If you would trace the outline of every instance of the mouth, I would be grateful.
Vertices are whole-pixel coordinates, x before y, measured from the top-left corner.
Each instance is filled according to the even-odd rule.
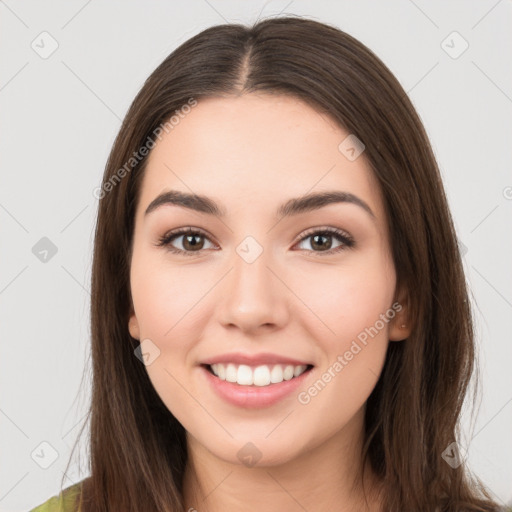
[[[206,385],[219,397],[224,401],[237,407],[246,409],[251,408],[261,409],[276,405],[285,399],[291,399],[301,386],[306,385],[306,380],[315,367],[310,364],[291,364],[289,360],[286,364],[262,364],[254,365],[222,362],[224,363],[213,362],[201,364],[200,369]]]
[[[242,386],[255,387],[265,387],[280,384],[286,381],[290,381],[299,377],[310,371],[314,366],[310,364],[295,365],[289,364],[277,364],[252,366],[244,364],[226,363],[216,363],[214,364],[206,364],[200,365],[204,368],[217,379]]]
[[[207,387],[211,389],[221,400],[237,407],[248,408],[266,408],[277,404],[284,400],[291,400],[294,394],[310,380],[310,375],[316,367],[306,359],[296,359],[283,354],[264,352],[250,354],[241,352],[231,352],[210,357],[202,360],[199,364],[201,378]]]

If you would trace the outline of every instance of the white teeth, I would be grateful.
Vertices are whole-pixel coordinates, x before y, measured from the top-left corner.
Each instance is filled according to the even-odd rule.
[[[228,364],[226,368],[225,376],[225,380],[232,383],[237,382],[237,370],[236,366],[232,364]],[[217,364],[217,368],[219,366],[225,366],[223,365]],[[216,375],[220,377],[220,372]]]
[[[245,365],[241,365],[238,367],[237,378],[237,383],[241,385],[252,385],[253,383],[253,373],[250,367]]]
[[[217,363],[210,366],[212,371],[219,379],[238,384],[248,386],[252,385],[259,386],[265,386],[282,382],[300,376],[307,369],[307,365],[300,365],[296,366],[290,365],[273,365],[272,369],[267,365],[261,365],[257,367],[251,367],[247,365],[241,365]]]
[[[300,366],[298,366],[294,367],[294,374],[293,372],[294,377],[297,377],[305,371],[306,367],[307,366],[302,365]]]
[[[279,365],[275,365],[272,370],[270,374],[270,379],[271,383],[279,383],[283,381],[283,368]]]
[[[221,380],[225,380],[226,378],[226,369],[224,365],[214,365],[217,366],[217,370],[216,374]]]
[[[290,380],[294,375],[294,367],[290,365],[289,365],[284,368],[283,376],[284,380]]]
[[[253,381],[254,385],[259,386],[265,386],[269,385],[271,381],[270,378],[270,371],[268,367],[264,365],[263,366],[259,366],[254,370],[253,377]]]

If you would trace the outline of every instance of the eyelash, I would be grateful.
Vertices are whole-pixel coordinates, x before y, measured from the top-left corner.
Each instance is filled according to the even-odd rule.
[[[343,244],[336,248],[323,251],[315,251],[306,249],[302,249],[319,256],[330,255],[340,252],[346,249],[354,247],[355,243],[354,239],[347,233],[336,228],[313,228],[305,232],[295,245],[300,243],[314,235],[331,235]],[[159,239],[157,246],[165,246],[171,253],[180,254],[188,256],[192,256],[208,249],[201,249],[197,251],[186,251],[178,249],[171,245],[172,241],[182,235],[197,235],[208,238],[207,234],[197,228],[183,228],[167,233]]]

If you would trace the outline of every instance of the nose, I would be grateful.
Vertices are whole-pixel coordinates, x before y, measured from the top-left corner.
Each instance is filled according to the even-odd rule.
[[[264,251],[253,261],[245,258],[238,253],[233,254],[231,269],[225,277],[223,284],[219,290],[221,298],[218,307],[219,318],[224,327],[232,329],[237,328],[247,334],[256,334],[260,331],[265,332],[282,328],[289,319],[289,303],[293,295],[285,285],[286,279],[269,257],[270,251]]]

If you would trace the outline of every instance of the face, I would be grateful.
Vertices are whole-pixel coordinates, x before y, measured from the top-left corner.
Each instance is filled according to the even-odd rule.
[[[129,324],[130,335],[142,342],[143,351],[148,354],[144,364],[152,384],[166,406],[186,429],[189,442],[225,461],[246,465],[251,460],[270,465],[287,462],[337,437],[348,443],[362,428],[365,403],[380,375],[389,341],[404,339],[408,333],[401,327],[405,310],[395,294],[396,275],[391,255],[385,212],[379,187],[363,155],[354,160],[349,140],[339,146],[350,134],[300,100],[285,96],[248,94],[239,97],[203,99],[156,143],[149,156],[136,211],[130,278],[133,308]],[[314,200],[308,202],[290,201],[328,192],[339,194],[336,201]],[[207,197],[207,203],[188,200],[182,205],[170,191]]]

